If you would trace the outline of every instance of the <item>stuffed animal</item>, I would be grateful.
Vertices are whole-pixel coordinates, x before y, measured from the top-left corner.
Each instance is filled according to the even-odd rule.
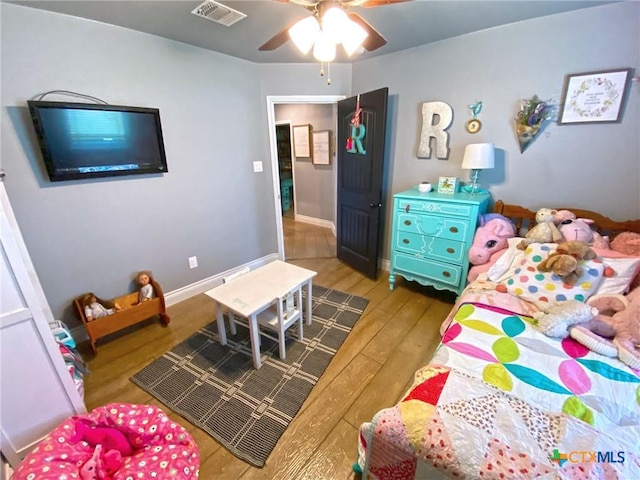
[[[475,233],[472,245],[468,255],[470,263],[474,266],[469,269],[468,280],[472,281],[476,279],[480,273],[487,271],[490,267],[504,252],[508,246],[508,239],[515,237],[516,233],[515,227],[509,219],[499,214],[493,214],[487,221],[486,216],[481,217],[480,225]]]
[[[594,251],[586,243],[579,241],[570,241],[559,244],[555,251],[551,253],[548,257],[538,264],[537,269],[542,272],[547,272],[551,271],[562,278],[565,283],[571,285],[575,284],[582,275],[583,271],[580,261],[593,259],[597,256]]]
[[[598,309],[600,313],[595,318],[588,322],[569,329],[571,337],[591,350],[606,356],[618,358],[633,369],[640,370],[640,288],[635,288],[627,296],[602,294],[589,299],[588,304]]]
[[[567,300],[552,304],[541,311],[533,314],[534,318],[538,321],[537,326],[540,331],[546,335],[553,338],[566,338],[569,334],[569,330],[572,326],[590,321],[599,313],[596,308],[575,300]]]
[[[68,440],[72,444],[82,441],[87,442],[90,446],[94,446],[101,444],[105,452],[116,450],[123,456],[130,456],[133,452],[133,448],[125,434],[115,428],[107,427],[101,427],[91,426],[79,419],[75,424],[75,434]]]
[[[554,222],[554,216],[558,211],[546,208],[540,208],[536,214],[536,224],[532,229],[528,231],[524,239],[516,247],[523,250],[532,243],[542,243],[557,242],[562,240],[562,237]]]
[[[102,467],[100,457],[102,445],[98,444],[95,448],[92,457],[84,463],[80,469],[79,473],[82,480],[97,480],[105,477]]]
[[[631,256],[640,257],[640,233],[628,231],[619,233],[611,242],[610,245],[610,249],[623,254]],[[640,270],[630,284],[630,291],[640,286]]]
[[[628,232],[622,232],[615,237],[610,243],[610,248],[620,253],[633,256],[640,256],[640,233],[626,231]]]
[[[585,218],[567,218],[558,223],[558,228],[565,242],[566,241],[575,240],[587,243],[597,248],[609,249],[609,236],[603,236],[596,231],[592,230],[591,226],[595,223],[593,220]]]
[[[111,479],[113,476],[122,465],[122,458],[120,454],[117,450],[112,450],[103,455],[102,452],[102,445],[98,444],[95,448],[92,457],[84,463],[80,469],[80,479],[86,480]]]

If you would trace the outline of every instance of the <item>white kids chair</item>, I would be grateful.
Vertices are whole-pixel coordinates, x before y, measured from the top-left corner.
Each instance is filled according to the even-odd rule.
[[[296,323],[298,324],[298,340],[303,341],[302,289],[302,285],[299,285],[284,295],[277,298],[274,303],[261,312],[256,315],[260,335],[271,339],[278,342],[280,359],[286,359],[286,351],[285,334],[287,329]],[[237,317],[231,310],[227,310],[230,322],[230,330],[234,336],[237,332],[235,324],[240,324],[250,329],[249,320],[243,317]],[[250,271],[249,267],[246,267],[223,278],[223,283],[228,283]],[[257,345],[261,345],[260,338]],[[275,335],[269,333],[274,331]]]

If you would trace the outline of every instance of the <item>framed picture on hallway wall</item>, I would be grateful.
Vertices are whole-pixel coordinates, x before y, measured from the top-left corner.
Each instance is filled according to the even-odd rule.
[[[318,131],[312,133],[313,145],[313,163],[319,165],[330,165],[331,161],[331,132],[327,130],[328,131]]]
[[[311,134],[312,128],[310,124],[303,125],[293,126],[294,145],[294,155],[297,157],[305,157],[307,158],[312,156],[311,147]]]

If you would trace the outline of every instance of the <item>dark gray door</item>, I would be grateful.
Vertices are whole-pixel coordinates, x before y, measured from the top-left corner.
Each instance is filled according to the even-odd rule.
[[[360,127],[355,127],[352,121],[356,109],[358,95],[338,102],[338,136],[337,241],[337,254],[338,258],[374,280],[377,275],[377,263],[379,251],[381,216],[383,211],[382,204],[382,183],[384,167],[386,116],[388,88],[385,88],[359,95],[360,109]]]

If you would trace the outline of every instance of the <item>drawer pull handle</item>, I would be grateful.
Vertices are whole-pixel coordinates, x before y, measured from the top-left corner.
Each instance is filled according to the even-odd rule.
[[[446,251],[451,254],[454,254],[455,252],[456,251],[452,248],[447,248],[447,250]]]
[[[455,233],[457,233],[459,231],[457,227],[451,227],[450,230],[450,232]]]
[[[410,207],[410,206],[408,203],[405,207],[406,214],[407,212],[408,214]]]
[[[451,275],[451,273],[447,271],[444,271],[443,274],[443,276],[449,278]]]
[[[411,242],[407,239],[404,239],[402,240],[404,244],[407,244]]]
[[[411,225],[412,222],[410,220],[406,220],[405,219],[404,224],[408,226]]]

